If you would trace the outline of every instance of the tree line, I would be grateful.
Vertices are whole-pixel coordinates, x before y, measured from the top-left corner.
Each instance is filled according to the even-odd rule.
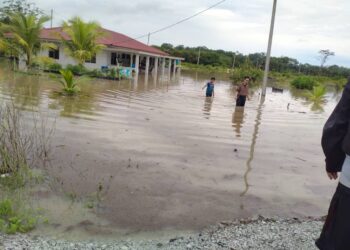
[[[207,65],[229,68],[241,67],[247,64],[254,68],[263,70],[265,66],[265,53],[255,53],[244,55],[242,53],[222,50],[213,50],[203,46],[197,47],[186,47],[182,45],[175,46],[169,43],[164,43],[160,46],[154,46],[171,55],[184,58],[185,62],[194,64]],[[306,63],[304,64],[293,58],[284,56],[280,57],[271,57],[270,70],[273,71],[283,73],[299,73],[309,75],[318,75],[330,77],[348,77],[350,74],[350,69],[348,68],[336,65],[324,66],[325,62],[335,53],[328,50],[319,50],[320,66],[310,64]]]

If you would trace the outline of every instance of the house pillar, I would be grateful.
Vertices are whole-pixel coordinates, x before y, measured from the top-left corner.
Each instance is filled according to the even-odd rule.
[[[146,62],[145,73],[148,74],[149,72],[150,58],[149,56],[146,56]]]
[[[162,58],[162,75],[164,75],[165,71],[165,67],[166,59],[164,58]]]
[[[133,54],[130,54],[130,66],[132,69],[133,63]]]
[[[178,74],[181,75],[181,60],[177,61],[179,62],[178,67]]]
[[[158,62],[159,60],[158,59],[160,58],[156,57],[155,56],[154,69],[154,73],[157,77],[158,71]]]
[[[173,75],[175,75],[176,71],[176,67],[177,67],[176,63],[176,59],[174,59],[173,62],[173,67],[174,65],[173,70]]]
[[[169,57],[168,61],[169,63],[168,64],[168,68],[169,66],[168,71],[169,75],[171,75],[171,71],[172,61]]]
[[[135,58],[135,73],[138,74],[139,74],[139,66],[140,56],[137,54]]]

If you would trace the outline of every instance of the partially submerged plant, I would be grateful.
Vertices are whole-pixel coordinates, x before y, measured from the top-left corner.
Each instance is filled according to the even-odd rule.
[[[326,88],[323,86],[315,86],[317,87],[313,87],[313,90],[308,92],[307,94],[307,98],[312,102],[317,103],[323,103],[327,100],[325,98],[326,92]]]
[[[9,199],[5,199],[0,201],[0,231],[1,231],[8,234],[14,234],[18,232],[23,233],[30,231],[34,228],[37,223],[37,218],[30,214],[31,213],[26,214],[25,212],[22,212],[18,209],[16,209],[13,203],[14,202]]]
[[[74,76],[72,72],[70,70],[64,69],[59,71],[62,78],[58,80],[62,85],[63,86],[63,90],[66,94],[71,95],[72,95],[76,94],[79,90],[75,82]]]

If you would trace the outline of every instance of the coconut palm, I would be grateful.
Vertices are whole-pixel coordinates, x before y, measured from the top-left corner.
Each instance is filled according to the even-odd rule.
[[[62,85],[63,86],[63,90],[66,94],[71,95],[75,94],[79,90],[76,84],[73,73],[69,70],[61,70],[59,71],[62,78],[63,79],[59,79],[59,81]]]
[[[315,103],[324,103],[326,100],[325,96],[327,91],[326,92],[326,88],[323,86],[315,86],[312,91],[308,91],[307,94],[308,99],[312,102]]]
[[[43,24],[49,20],[49,17],[45,16],[38,17],[32,14],[26,15],[22,13],[14,13],[10,15],[9,24],[2,24],[1,28],[2,32],[8,33],[10,37],[10,43],[11,47],[16,47],[21,55],[24,55],[25,57],[27,67],[31,66],[34,58],[39,51],[43,47],[55,47],[53,44],[43,43],[40,40],[40,32],[43,27]]]
[[[98,38],[104,35],[100,26],[97,22],[84,22],[80,17],[75,17],[68,21],[69,22],[64,22],[62,26],[64,31],[71,39],[67,40],[62,37],[62,42],[68,55],[75,59],[82,66],[86,60],[91,60],[92,57],[103,48],[106,46],[97,43]]]

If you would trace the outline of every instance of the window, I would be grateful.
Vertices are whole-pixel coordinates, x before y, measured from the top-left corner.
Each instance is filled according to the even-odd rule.
[[[58,61],[59,57],[59,49],[50,49],[49,52],[49,57],[55,59],[57,59]]]
[[[92,56],[91,59],[85,60],[86,63],[96,63],[96,54]]]
[[[117,53],[113,53],[115,52],[111,53],[111,65],[117,65]]]

